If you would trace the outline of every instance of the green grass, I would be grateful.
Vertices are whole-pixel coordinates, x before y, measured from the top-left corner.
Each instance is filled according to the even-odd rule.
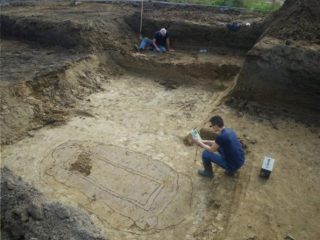
[[[170,2],[183,3],[203,4],[213,6],[224,6],[233,7],[244,8],[255,11],[267,12],[271,12],[277,10],[280,6],[280,4],[273,4],[269,3],[264,0],[169,0]]]
[[[280,8],[281,5],[279,3],[273,4],[266,2],[262,0],[244,0],[243,3],[243,7],[246,8],[253,10],[263,11],[267,12],[274,11]]]

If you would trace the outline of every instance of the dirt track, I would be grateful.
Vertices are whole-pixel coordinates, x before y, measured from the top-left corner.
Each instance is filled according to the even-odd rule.
[[[31,42],[23,43],[9,38],[1,43],[11,47],[4,50],[5,64],[2,73],[1,86],[5,110],[2,115],[8,143],[13,144],[3,146],[1,156],[2,166],[6,166],[36,188],[49,199],[85,210],[97,226],[101,228],[109,239],[279,239],[292,236],[296,239],[318,239],[320,235],[318,224],[320,220],[319,191],[319,128],[298,123],[284,115],[274,116],[260,110],[259,105],[245,103],[247,112],[223,104],[232,89],[245,57],[247,44],[233,45],[209,46],[206,55],[198,52],[205,41],[188,42],[179,49],[179,34],[176,39],[176,52],[159,56],[149,51],[143,55],[133,52],[131,39],[137,35],[127,23],[137,10],[129,6],[102,4],[84,4],[74,8],[67,6],[52,6],[48,8],[37,8],[21,13],[18,8],[7,8],[4,14],[10,19],[21,18],[20,25],[40,19],[39,31],[29,35]],[[193,146],[186,146],[188,131],[195,126],[199,129],[208,127],[207,121],[215,113],[223,116],[227,125],[235,129],[246,148],[246,164],[235,178],[226,177],[221,169],[215,169],[217,175],[212,182],[196,176],[196,170],[201,167],[201,152]],[[65,50],[66,44],[56,47],[59,37],[53,38],[49,45],[34,46],[34,37],[42,39],[40,30],[63,18],[69,18],[68,26],[77,26],[72,33],[82,39],[77,47]],[[269,154],[276,159],[275,170],[268,181],[258,178],[262,157]],[[199,20],[199,13],[195,12],[193,21],[203,30],[209,22],[226,22],[235,16],[222,14],[204,23]],[[253,39],[256,35],[245,28],[241,39]],[[242,15],[243,21],[254,19],[259,24],[261,16]],[[156,18],[144,30],[163,22]],[[84,48],[88,42],[96,44],[90,49]],[[181,18],[172,20],[183,26]],[[77,35],[77,29],[83,30],[82,34]],[[217,31],[223,31],[217,23]],[[19,30],[19,21],[14,26]],[[20,41],[25,39],[15,35]],[[76,42],[72,40],[61,43]],[[61,36],[67,32],[61,31]]]

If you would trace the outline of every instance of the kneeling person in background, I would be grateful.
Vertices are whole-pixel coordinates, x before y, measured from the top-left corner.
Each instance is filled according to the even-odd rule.
[[[138,52],[139,50],[140,52],[149,47],[153,48],[155,51],[163,53],[164,52],[168,51],[172,51],[174,50],[170,48],[170,35],[168,31],[164,28],[162,28],[154,34],[153,40],[152,40],[148,38],[143,38],[138,48]]]

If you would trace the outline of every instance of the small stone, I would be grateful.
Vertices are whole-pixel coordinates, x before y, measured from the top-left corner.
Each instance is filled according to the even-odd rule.
[[[289,234],[288,233],[284,239],[287,240],[294,240],[296,239]]]
[[[172,84],[171,87],[171,89],[177,89],[178,87],[176,84]]]
[[[223,231],[225,229],[223,227],[219,226],[218,227],[219,232]]]
[[[249,142],[254,145],[255,144],[257,143],[257,140],[254,139]]]
[[[57,206],[56,210],[55,211],[57,215],[60,219],[64,219],[69,218],[71,214],[70,215],[70,211],[62,206]]]
[[[33,203],[28,207],[28,210],[27,210],[30,216],[35,220],[42,220],[43,218],[43,208],[41,204],[37,204]]]
[[[216,217],[216,218],[217,221],[221,221],[224,217],[224,215],[220,213],[218,213]]]
[[[28,222],[29,220],[28,214],[26,210],[22,212],[20,219],[22,222]]]
[[[27,133],[29,137],[34,137],[35,136],[35,132],[33,131],[28,131],[28,133]]]
[[[257,141],[256,139],[248,138],[247,139],[249,143],[254,145],[255,143],[256,145]]]
[[[16,185],[10,180],[9,179],[6,183],[6,185],[8,190],[12,190],[16,188],[15,187]]]

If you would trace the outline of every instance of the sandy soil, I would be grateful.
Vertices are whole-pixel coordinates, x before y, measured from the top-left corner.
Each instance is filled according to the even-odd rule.
[[[172,228],[158,229],[154,225],[152,239],[251,239],[281,239],[289,233],[297,239],[316,239],[319,234],[317,223],[319,219],[319,182],[318,173],[319,165],[315,156],[319,155],[319,129],[307,128],[289,120],[275,120],[276,130],[268,120],[261,120],[244,114],[240,118],[237,112],[226,106],[214,107],[223,92],[205,91],[196,87],[190,88],[184,87],[169,91],[157,83],[141,77],[124,76],[119,79],[111,79],[105,86],[106,91],[92,95],[78,106],[94,117],[75,117],[64,126],[57,128],[44,128],[34,133],[34,137],[27,138],[13,145],[2,147],[2,163],[31,183],[48,197],[70,205],[81,206],[89,211],[96,223],[102,227],[111,239],[118,239],[124,237],[130,239],[149,239],[149,236],[144,237],[144,227],[132,230],[125,219],[131,215],[125,211],[122,221],[115,223],[111,221],[120,209],[115,206],[114,215],[107,211],[103,204],[103,195],[89,185],[83,189],[76,185],[63,185],[56,179],[50,179],[45,170],[56,166],[48,161],[48,157],[58,146],[75,141],[84,141],[90,146],[94,143],[117,146],[128,152],[137,152],[154,162],[160,161],[178,173],[187,176],[189,186],[185,186],[184,201],[192,204],[182,205],[183,213],[174,211],[167,217],[177,219],[181,213],[183,221]],[[247,164],[236,178],[226,177],[218,168],[216,178],[212,181],[202,179],[196,175],[196,170],[201,167],[200,150],[194,162],[196,147],[185,147],[182,140],[193,127],[206,127],[205,120],[215,113],[219,113],[226,119],[226,123],[234,128],[247,145]],[[263,156],[271,154],[276,160],[275,171],[269,180],[261,180],[258,176]],[[108,182],[108,166],[105,170],[95,173],[94,177]],[[138,179],[131,187],[137,191],[142,188]],[[124,179],[114,183],[115,187],[122,188]],[[96,159],[92,159],[92,168],[98,167]],[[67,157],[67,164],[74,164],[72,158]],[[73,171],[65,169],[67,175]],[[64,174],[57,177],[65,178]],[[161,174],[168,174],[163,170]]]
[[[5,166],[31,184],[48,198],[86,211],[94,222],[109,239],[219,239],[241,240],[258,239],[320,239],[318,224],[320,220],[319,157],[320,128],[299,123],[282,115],[269,117],[264,114],[253,115],[224,104],[226,97],[236,84],[235,79],[245,56],[236,53],[232,50],[223,53],[213,50],[207,54],[199,54],[195,49],[179,51],[162,56],[156,61],[153,53],[139,54],[132,52],[130,44],[125,37],[113,46],[123,45],[122,53],[108,55],[101,52],[82,63],[68,67],[68,72],[59,80],[77,79],[81,77],[91,84],[99,76],[99,92],[88,91],[72,102],[72,114],[68,121],[58,126],[49,125],[29,131],[28,136],[10,145],[3,145],[1,151],[1,166]],[[185,144],[191,128],[208,129],[208,118],[219,113],[225,120],[226,126],[234,128],[246,148],[246,164],[235,177],[226,177],[221,169],[215,167],[216,177],[212,180],[203,179],[195,174],[201,166],[201,150]],[[270,154],[276,161],[274,171],[268,181],[258,177],[263,157]],[[125,25],[112,7],[103,17],[118,17],[110,22],[116,33],[107,39],[112,40],[121,32],[117,27]],[[75,17],[70,9],[52,9],[52,18],[59,19],[59,14]],[[91,14],[89,4],[83,8],[89,15],[82,15],[78,22],[87,21]],[[172,79],[176,81],[165,81],[157,76],[157,72]],[[111,71],[110,55],[118,65]],[[57,57],[66,58],[59,50],[54,50]],[[10,77],[13,71],[5,70],[4,74]],[[83,75],[85,66],[90,67],[90,71]],[[49,8],[38,14],[43,15],[51,11]],[[77,90],[75,81],[71,87]],[[26,71],[31,78],[33,73]],[[194,69],[194,75],[188,73]]]

